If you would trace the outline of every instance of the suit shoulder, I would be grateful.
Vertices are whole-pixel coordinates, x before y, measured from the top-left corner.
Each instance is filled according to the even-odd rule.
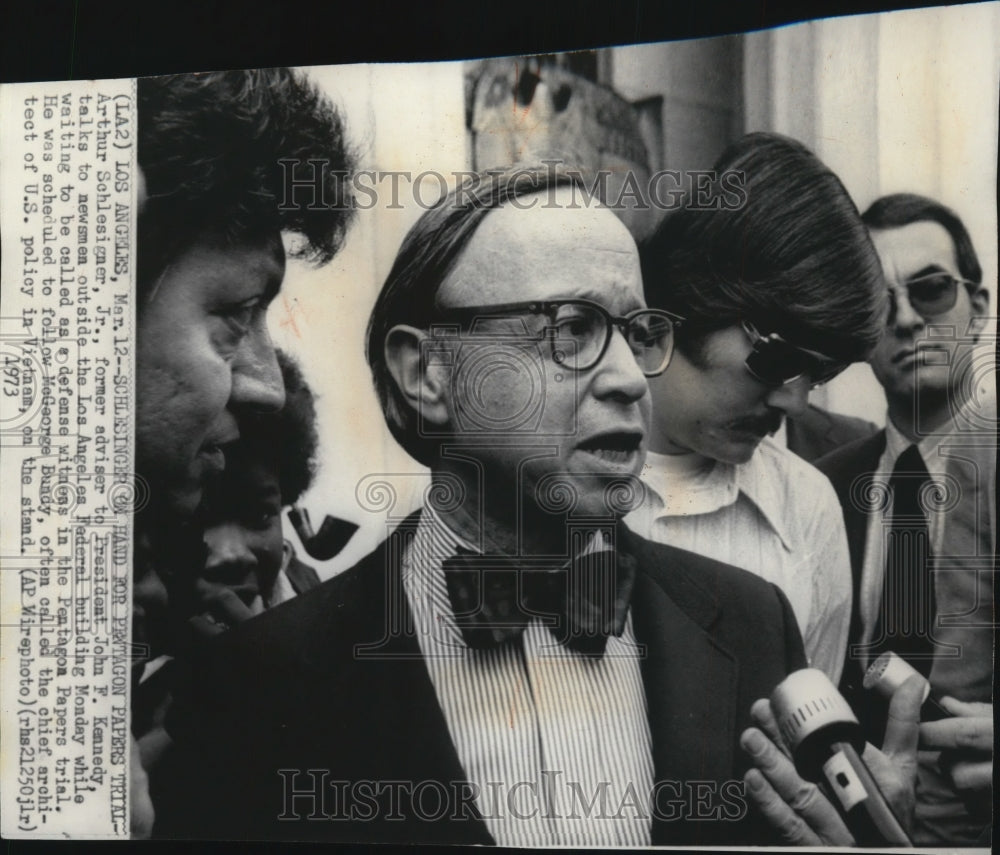
[[[872,434],[878,430],[876,425],[865,420],[825,410],[811,403],[802,413],[787,419],[788,446],[796,453],[811,461],[846,443]]]
[[[885,447],[885,431],[881,430],[875,434],[855,440],[829,453],[815,462],[816,467],[836,485],[860,473],[874,470]]]
[[[825,415],[829,418],[837,437],[846,441],[854,441],[868,437],[877,432],[878,428],[876,424],[867,420],[856,417],[824,410]]]
[[[742,609],[778,608],[780,602],[775,585],[747,570],[692,552],[665,544],[656,543],[634,534],[636,547],[643,569],[657,581],[678,604],[684,607],[705,599],[715,604],[725,606],[735,605]]]
[[[373,602],[378,605],[378,589],[383,576],[379,562],[386,552],[383,544],[349,569],[239,625],[222,635],[217,641],[216,655],[229,658],[243,654],[253,654],[249,661],[256,661],[259,667],[267,667],[268,663],[280,664],[300,657],[303,651],[316,645],[319,632],[327,635],[339,626],[349,627],[357,621],[357,615]]]
[[[788,600],[777,586],[748,571],[706,557],[635,536],[635,549],[644,571],[686,615],[711,635],[727,650],[746,653],[763,667],[763,663],[778,664],[784,672],[805,666],[805,658],[798,626]],[[743,649],[749,639],[755,639],[752,651]]]

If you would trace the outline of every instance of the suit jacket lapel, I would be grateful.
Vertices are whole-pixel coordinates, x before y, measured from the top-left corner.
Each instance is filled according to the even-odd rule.
[[[860,573],[863,562],[869,515],[868,511],[862,502],[856,501],[855,497],[865,495],[886,444],[886,434],[883,430],[859,446],[856,467],[847,471],[846,483],[840,488],[842,504],[851,555],[852,567],[856,569],[856,583],[860,582]],[[854,482],[859,478],[868,480],[868,486],[863,481],[855,486]]]
[[[842,507],[854,580],[855,612],[857,612],[857,598],[863,561],[869,514],[866,504],[875,471],[886,444],[886,435],[884,429],[873,435],[849,444],[822,458],[816,465],[829,479],[834,488]]]
[[[831,481],[842,508],[848,542],[852,576],[852,611],[849,637],[852,641],[861,638],[860,591],[869,519],[869,512],[864,502],[870,493],[874,474],[886,446],[886,434],[884,429],[871,436],[851,443],[833,452],[817,462],[817,466]],[[859,660],[852,657],[848,649],[840,687],[850,703],[855,704],[862,698],[862,673]]]
[[[715,622],[719,608],[710,592],[701,587],[682,567],[680,550],[677,566],[657,567],[657,559],[647,551],[645,543],[631,535],[630,539],[638,561],[638,572],[632,602],[634,626],[638,642],[646,646],[642,667],[652,739],[655,778],[659,781],[727,780],[733,774],[733,734],[736,721],[734,701],[737,695],[738,667],[735,657],[721,646],[705,631]]]
[[[354,719],[354,725],[346,730],[352,766],[360,770],[356,777],[378,780],[441,781],[449,787],[467,781],[415,634],[414,621],[403,587],[401,565],[419,518],[419,512],[406,519],[360,569],[364,592],[356,592],[367,605],[353,635],[357,640],[346,677],[342,670],[329,676],[345,695],[338,700],[343,716]],[[460,820],[430,822],[420,817],[407,817],[409,822],[388,822],[378,831],[388,840],[488,844],[494,843],[479,813],[470,803],[468,813]],[[317,645],[317,661],[323,661],[323,644]],[[331,666],[335,672],[345,667],[342,661]],[[343,747],[345,733],[337,737]]]

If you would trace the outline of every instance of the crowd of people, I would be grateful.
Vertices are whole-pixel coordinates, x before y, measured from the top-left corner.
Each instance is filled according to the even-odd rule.
[[[743,175],[745,204],[671,210],[641,246],[609,207],[577,204],[578,173],[546,167],[471,177],[422,215],[405,238],[369,316],[366,355],[389,433],[432,477],[426,503],[356,566],[323,582],[283,537],[282,515],[312,483],[318,441],[312,393],[296,362],[272,346],[265,313],[284,280],[286,253],[321,266],[347,240],[351,217],[343,180],[327,189],[339,205],[285,205],[283,164],[325,162],[330,183],[356,168],[342,117],[302,72],[276,69],[140,79],[136,461],[152,500],[136,519],[132,634],[144,652],[132,671],[132,820],[134,836],[545,845],[849,845],[857,841],[825,792],[800,777],[767,699],[787,674],[809,666],[823,671],[853,707],[870,741],[864,757],[903,826],[919,845],[987,845],[991,837],[995,404],[966,381],[989,310],[989,292],[965,226],[945,205],[910,193],[883,197],[861,215],[840,180],[801,143],[772,133],[750,133],[725,150],[714,170]],[[867,360],[889,401],[885,429],[810,406],[808,390]],[[882,703],[862,685],[867,667],[891,650],[919,672]],[[948,714],[921,721],[927,687]]]

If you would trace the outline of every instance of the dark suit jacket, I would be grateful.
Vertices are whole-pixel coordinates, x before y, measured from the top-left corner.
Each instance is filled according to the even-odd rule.
[[[833,413],[811,404],[802,415],[786,419],[787,444],[789,449],[807,461],[812,462],[842,446],[872,435],[879,429],[875,424],[862,419]]]
[[[410,615],[402,589],[399,561],[418,518],[414,515],[353,569],[219,637],[194,674],[188,702],[178,701],[170,729],[179,743],[156,787],[157,836],[262,839],[322,839],[348,841],[492,843],[492,839],[475,808],[431,822],[403,808],[399,819],[388,818],[393,808],[383,800],[370,822],[321,818],[339,811],[333,796],[322,806],[310,797],[297,797],[296,812],[318,818],[278,820],[288,788],[276,770],[328,770],[329,781],[466,781],[413,630],[406,632]],[[621,546],[636,557],[638,570],[632,600],[634,632],[648,651],[641,665],[649,713],[656,780],[679,782],[681,820],[653,822],[653,842],[694,844],[772,842],[752,813],[742,822],[691,819],[690,782],[739,780],[748,765],[737,743],[755,699],[767,696],[786,673],[806,665],[801,639],[789,603],[777,588],[744,571],[687,552],[652,543],[624,531]],[[664,814],[679,800],[672,789],[662,795]],[[301,791],[314,780],[300,774],[292,783]]]
[[[862,689],[863,670],[858,659],[851,658],[850,645],[858,642],[861,636],[860,601],[860,588],[869,518],[863,502],[857,499],[863,492],[865,483],[875,471],[886,446],[886,434],[884,428],[871,436],[854,441],[817,460],[815,464],[831,481],[842,507],[848,540],[853,582],[853,602],[849,642],[840,690],[859,716],[867,719],[864,723],[870,741],[880,745],[884,723],[884,709],[873,695]],[[852,497],[852,488],[858,492]],[[871,715],[864,715],[867,709]]]

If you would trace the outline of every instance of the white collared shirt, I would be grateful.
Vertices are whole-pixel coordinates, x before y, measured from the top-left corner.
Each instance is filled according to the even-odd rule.
[[[666,455],[650,452],[641,476],[646,488],[646,501],[625,518],[628,526],[641,536],[745,569],[777,585],[789,599],[803,637],[805,650],[811,666],[824,670],[835,684],[840,680],[849,631],[852,589],[848,548],[842,513],[832,485],[817,469],[766,437],[748,462],[736,465],[715,461],[696,454]]]
[[[403,564],[402,578],[420,648],[467,780],[477,790],[476,804],[497,844],[508,846],[644,846],[652,840],[648,798],[653,782],[651,740],[639,654],[629,613],[622,637],[610,637],[603,658],[585,657],[556,643],[550,631],[535,618],[520,638],[485,650],[469,649],[454,621],[442,565],[460,546],[478,552],[452,532],[432,509],[426,506]]]

